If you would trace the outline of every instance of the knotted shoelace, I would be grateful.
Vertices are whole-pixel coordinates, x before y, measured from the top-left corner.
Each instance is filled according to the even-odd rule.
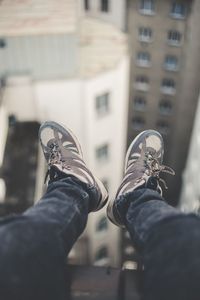
[[[156,177],[160,183],[161,182],[164,185],[165,189],[168,189],[167,185],[164,179],[160,178],[160,173],[165,173],[169,174],[173,176],[175,175],[175,171],[172,168],[162,164],[162,166],[159,162],[157,158],[153,157],[153,156],[151,153],[147,152],[146,154],[145,152],[145,157],[144,162],[145,160],[145,166],[148,173],[147,175]]]

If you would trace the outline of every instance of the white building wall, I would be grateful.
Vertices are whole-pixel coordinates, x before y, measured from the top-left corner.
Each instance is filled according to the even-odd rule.
[[[40,122],[47,120],[54,120],[72,129],[79,139],[83,149],[84,155],[88,165],[97,176],[101,179],[107,179],[109,183],[109,190],[111,197],[114,197],[122,177],[126,143],[127,122],[129,62],[128,56],[124,56],[114,70],[107,71],[88,79],[79,79],[31,82],[22,78],[13,78],[9,80],[5,95],[5,99],[8,109],[9,114],[14,114],[19,121],[34,120]],[[105,208],[99,212],[90,215],[88,225],[85,233],[89,239],[89,249],[91,260],[94,263],[96,251],[103,245],[107,246],[110,257],[109,263],[116,266],[119,259],[119,232],[117,227],[109,223],[107,232],[102,232],[97,234],[95,229],[98,222],[105,213]],[[96,96],[103,94],[108,91],[110,95],[110,109],[108,113],[102,116],[98,116],[96,111],[95,104]],[[96,148],[105,143],[109,143],[109,159],[104,163],[98,162],[95,153]],[[40,163],[37,171],[43,174],[36,174],[40,179],[44,173],[44,160],[39,159]],[[36,197],[39,197],[42,192],[42,187],[41,182],[37,182]]]
[[[109,184],[109,191],[110,197],[114,197],[121,180],[123,172],[124,160],[126,144],[126,136],[128,97],[127,93],[129,69],[128,71],[129,62],[127,58],[125,58],[116,69],[101,75],[87,82],[86,88],[87,102],[84,110],[88,112],[83,115],[88,116],[86,126],[88,150],[87,148],[87,157],[89,157],[91,169],[97,174],[100,179],[107,179]],[[115,250],[119,248],[119,230],[109,222],[108,232],[106,232],[104,237],[102,237],[103,233],[96,233],[96,226],[98,222],[105,213],[105,209],[101,211],[90,216],[87,228],[90,237],[90,258],[94,261],[97,250],[104,245],[108,245],[108,252],[114,254],[110,256],[110,263],[113,265],[117,265],[119,252]],[[110,110],[108,114],[102,116],[98,116],[95,107],[95,97],[105,92],[110,92]],[[109,147],[109,157],[107,161],[103,162],[99,162],[95,156],[95,152],[96,148],[106,143],[108,143]]]
[[[109,184],[109,192],[113,198],[122,177],[126,143],[128,96],[128,88],[129,66],[127,43],[126,35],[117,29],[125,29],[126,0],[109,0],[109,12],[100,12],[100,0],[90,0],[91,10],[86,12],[83,6],[84,0],[66,0],[52,16],[52,8],[58,4],[55,0],[50,4],[47,0],[40,13],[41,20],[38,24],[38,6],[43,2],[40,0],[30,11],[27,0],[22,2],[19,10],[17,0],[13,5],[13,11],[17,10],[20,16],[16,17],[8,14],[4,22],[2,35],[5,39],[7,47],[3,51],[10,59],[1,60],[2,66],[2,77],[6,74],[25,74],[29,71],[30,76],[10,76],[7,80],[7,84],[5,92],[5,101],[8,115],[14,114],[19,121],[35,121],[42,122],[46,120],[53,120],[70,127],[77,136],[81,143],[86,161],[88,165],[100,179],[107,179]],[[119,258],[119,238],[118,229],[109,222],[108,231],[97,233],[95,229],[100,217],[105,215],[105,208],[98,213],[90,215],[88,225],[84,235],[88,236],[91,261],[94,262],[97,250],[103,245],[107,246],[110,257],[109,263],[116,266]],[[106,92],[110,92],[110,109],[109,113],[101,117],[97,115],[95,107],[95,97]],[[40,150],[39,155],[35,196],[36,201],[41,195],[43,190],[43,181],[45,170],[45,163]],[[109,159],[104,163],[98,162],[95,153],[96,148],[104,143],[109,143]],[[37,25],[36,27],[23,25],[24,14],[29,19],[31,14]],[[12,51],[18,59],[12,63],[13,55],[9,56]],[[29,48],[22,46],[27,44],[29,40],[33,46]],[[77,12],[77,3],[81,9]],[[2,8],[7,10],[6,3]],[[89,15],[93,18],[83,18]],[[19,26],[10,26],[11,23]],[[52,46],[50,51],[48,45]],[[63,60],[62,55],[66,56]],[[1,10],[1,14],[5,13]]]
[[[15,115],[18,120],[22,121],[31,121],[38,120],[37,102],[34,93],[35,93],[33,83],[30,77],[24,76],[11,76],[6,79],[6,86],[4,92],[4,102],[6,106],[7,111],[9,115]]]
[[[190,147],[188,156],[185,170],[183,176],[183,182],[180,200],[180,207],[183,211],[188,212],[198,212],[200,209],[200,175],[199,171],[200,159],[200,97],[197,109],[192,136],[191,135]]]

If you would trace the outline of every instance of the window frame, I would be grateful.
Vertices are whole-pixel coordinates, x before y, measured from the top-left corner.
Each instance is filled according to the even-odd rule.
[[[170,78],[163,78],[161,84],[161,92],[164,94],[170,95],[174,95],[176,92],[176,83],[174,79]],[[168,82],[166,81],[173,83],[172,85],[164,85],[164,82]]]
[[[96,252],[95,255],[95,262],[100,261],[106,259],[110,258],[109,257],[109,253],[108,248],[106,245],[104,245],[100,247],[99,248]]]
[[[184,3],[176,2],[178,1],[173,1],[172,4],[170,14],[171,17],[177,19],[184,19],[186,18],[187,10],[186,5]],[[173,6],[182,6],[183,8],[183,14],[175,11],[178,9]]]
[[[169,45],[174,46],[181,46],[182,42],[182,33],[177,30],[169,30],[167,36],[167,41]],[[179,34],[179,39],[171,39],[169,38],[171,34],[172,37],[173,35],[173,34],[178,36]],[[180,40],[179,41],[179,42],[176,41]]]
[[[142,27],[142,26],[138,28],[138,37],[139,41],[146,43],[151,43],[153,39],[152,37],[153,35],[153,30],[149,27]],[[146,33],[148,32],[151,34],[145,34],[144,34],[146,30]]]
[[[151,56],[149,52],[145,51],[140,51],[137,53],[136,60],[136,64],[141,67],[145,67],[143,68],[147,67],[147,68],[151,66]],[[145,57],[148,59],[142,59],[142,57],[145,58]]]
[[[152,16],[155,15],[155,0],[140,0],[139,11],[141,14],[146,15]]]
[[[179,70],[178,57],[174,55],[167,54],[165,57],[164,62],[164,66],[165,70],[170,71],[174,71],[174,72]],[[173,59],[175,63],[176,62],[173,66],[173,63],[170,64],[170,59],[172,63]]]
[[[109,0],[101,0],[100,3],[100,11],[103,13],[109,13],[110,11],[110,5]]]
[[[149,78],[145,75],[137,75],[135,79],[135,85],[134,83],[135,89],[136,89],[140,91],[146,92],[148,91],[150,86],[149,82]],[[137,80],[139,79],[145,79],[143,80]]]
[[[4,49],[6,46],[6,42],[5,38],[1,38],[0,36],[0,49]]]
[[[98,233],[102,233],[107,231],[108,229],[108,222],[106,216],[104,215],[105,216],[101,216],[98,220],[96,224],[96,230],[94,230]]]
[[[109,157],[109,144],[107,143],[102,144],[101,146],[97,146],[95,150],[95,156],[97,161],[102,162],[107,161]],[[106,148],[105,154],[106,152],[106,156],[104,153],[104,155],[100,154],[101,150],[103,153],[103,149],[104,151]]]
[[[110,110],[110,92],[108,91],[103,93],[102,93],[96,96],[95,99],[95,110],[96,112],[99,117],[104,116],[108,114],[109,114]]]
[[[146,101],[145,97],[136,95],[133,100],[133,107],[134,111],[143,112],[145,111],[146,105],[147,104]],[[141,105],[139,104],[139,102],[144,103]],[[137,101],[138,103],[136,103]]]

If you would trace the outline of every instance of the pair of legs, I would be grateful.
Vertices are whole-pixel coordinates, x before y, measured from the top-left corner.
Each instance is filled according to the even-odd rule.
[[[54,150],[53,163],[50,169],[50,180],[47,191],[41,200],[34,206],[21,215],[3,218],[0,222],[0,293],[3,300],[14,300],[33,299],[64,300],[67,296],[65,277],[65,263],[66,257],[74,243],[83,231],[87,222],[88,213],[100,207],[103,200],[99,198],[100,193],[97,187],[89,181],[80,180],[82,175],[76,169],[70,170],[66,167],[58,169],[58,157],[55,158]],[[200,277],[200,261],[199,257],[200,243],[200,218],[194,215],[186,215],[169,206],[160,195],[158,187],[153,187],[149,179],[146,185],[141,180],[141,185],[134,186],[129,190],[123,191],[127,186],[127,181],[118,192],[116,200],[111,204],[112,212],[109,216],[115,223],[124,225],[129,230],[134,246],[142,253],[144,264],[144,300],[151,300],[169,300],[199,299],[200,290],[198,281]],[[133,183],[134,179],[131,174],[131,179]],[[76,177],[74,171],[78,172]],[[64,172],[66,168],[69,172]]]

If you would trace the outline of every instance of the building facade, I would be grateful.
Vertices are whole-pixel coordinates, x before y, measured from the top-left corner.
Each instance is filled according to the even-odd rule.
[[[165,194],[169,202],[176,205],[177,204],[181,185],[181,176],[185,163],[188,147],[199,90],[200,63],[198,58],[199,54],[200,40],[200,30],[198,24],[200,13],[200,5],[199,1],[192,1],[182,0],[176,1],[130,0],[128,3],[128,26],[131,61],[130,90],[129,119],[128,135],[129,143],[141,131],[150,128],[158,130],[163,136],[165,144],[165,152],[164,163],[169,165],[175,169],[176,176],[167,178],[169,189]]]
[[[79,0],[80,2],[80,6],[81,10],[80,11],[81,15],[90,17],[94,18],[110,23],[114,25],[118,28],[123,31],[125,30],[127,26],[126,19],[127,12],[126,5],[126,0]]]
[[[199,213],[200,209],[200,176],[199,172],[200,158],[200,96],[199,98],[198,105],[196,113],[194,125],[190,143],[186,166],[183,175],[183,182],[179,206],[184,212],[194,212]]]
[[[175,1],[167,0],[160,1],[154,0],[128,0],[127,4],[128,24],[127,28],[128,32],[131,61],[130,74],[130,93],[128,125],[128,144],[130,144],[133,138],[140,132],[146,129],[154,129],[160,132],[164,139],[165,149],[164,164],[172,167],[176,171],[176,176],[165,176],[161,175],[167,182],[168,190],[164,189],[164,195],[169,203],[177,205],[181,188],[182,174],[185,164],[196,108],[199,91],[200,63],[199,57],[200,41],[200,28],[199,24],[200,10],[200,1],[195,1],[179,0]],[[127,233],[122,235],[122,261],[128,261],[137,255],[131,247],[129,237]]]

